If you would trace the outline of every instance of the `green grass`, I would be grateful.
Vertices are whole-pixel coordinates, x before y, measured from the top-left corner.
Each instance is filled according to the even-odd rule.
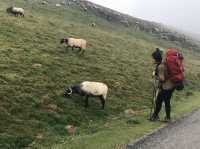
[[[158,39],[150,34],[143,32],[135,32],[133,28],[128,28],[121,25],[109,22],[99,17],[94,16],[91,12],[84,12],[76,6],[64,8],[58,8],[54,6],[53,1],[47,6],[40,5],[35,1],[28,2],[21,0],[15,0],[17,6],[25,8],[26,12],[25,18],[16,18],[6,14],[5,9],[14,3],[10,0],[0,2],[0,80],[1,84],[0,89],[0,148],[8,149],[13,148],[22,148],[30,146],[38,146],[49,148],[57,144],[63,145],[63,140],[68,140],[68,144],[81,147],[79,144],[79,138],[88,138],[82,146],[87,146],[90,141],[94,142],[93,145],[106,139],[105,148],[113,147],[117,144],[125,144],[130,139],[140,136],[150,128],[156,128],[160,124],[152,124],[146,121],[146,111],[148,111],[152,94],[152,83],[151,72],[153,68],[150,63],[152,51],[157,47],[166,48],[174,44]],[[63,92],[67,87],[85,80],[100,81],[107,83],[109,87],[108,99],[105,111],[100,110],[100,102],[94,98],[91,98],[89,108],[85,111],[83,99],[78,96],[74,96],[71,99],[63,97]],[[198,57],[199,53],[193,53],[191,49],[183,49],[186,61],[186,75],[187,85],[185,91],[175,95],[174,101],[180,100],[188,91],[193,92],[199,88],[200,75],[199,68],[200,62]],[[84,38],[88,41],[88,47],[85,55],[79,55],[78,53],[65,48],[59,44],[59,39],[68,36]],[[136,117],[141,124],[132,126],[125,123],[128,119],[123,117],[124,110],[132,108],[137,113]],[[75,126],[79,128],[74,136],[69,135],[63,126],[68,124]],[[33,68],[32,65],[36,63],[42,64],[42,68]],[[43,134],[44,138],[40,141],[36,137],[38,133]],[[94,29],[87,25],[95,21],[97,25]],[[48,108],[52,105],[56,106],[56,109]],[[142,131],[134,131],[135,126]],[[77,141],[72,142],[74,137]],[[128,135],[129,129],[132,129]],[[99,134],[102,138],[98,138]]]
[[[127,117],[121,116],[114,120],[111,119],[111,120],[103,125],[104,129],[101,131],[93,134],[72,136],[68,138],[63,138],[62,143],[56,144],[58,145],[53,146],[54,149],[75,149],[84,148],[91,149],[95,148],[100,149],[121,149],[125,146],[124,145],[128,143],[133,142],[133,140],[143,136],[144,135],[151,132],[157,128],[162,127],[167,124],[160,122],[150,122],[147,120],[148,112],[150,111],[144,111],[144,112],[134,117],[139,123],[135,124],[127,123],[127,121],[132,118],[131,117]],[[185,115],[185,113],[188,113],[197,108],[199,108],[200,102],[199,97],[199,93],[196,93],[194,96],[185,98],[177,101],[173,103],[173,118],[174,120],[181,117]],[[44,147],[36,146],[39,148],[46,148]]]

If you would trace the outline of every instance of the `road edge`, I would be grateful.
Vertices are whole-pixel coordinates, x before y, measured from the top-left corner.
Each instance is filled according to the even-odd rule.
[[[158,134],[165,129],[167,129],[176,125],[180,123],[185,119],[197,111],[200,110],[200,107],[198,107],[193,110],[192,111],[192,112],[186,114],[167,124],[167,123],[163,125],[157,129],[156,129],[151,132],[146,134],[142,137],[138,139],[132,141],[132,144],[131,142],[126,145],[125,148],[126,149],[140,149],[141,144],[143,144],[146,140],[147,142],[149,138],[153,137],[153,136]]]

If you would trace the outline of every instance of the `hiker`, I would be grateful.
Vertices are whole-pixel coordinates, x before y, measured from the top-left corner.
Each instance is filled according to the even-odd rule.
[[[155,104],[155,108],[153,114],[150,119],[151,121],[155,121],[159,119],[159,113],[162,107],[162,103],[164,100],[165,106],[165,110],[166,114],[165,121],[168,122],[171,120],[171,105],[170,101],[173,93],[175,89],[180,90],[184,89],[183,88],[183,85],[181,81],[183,80],[183,69],[182,60],[180,65],[181,66],[180,70],[173,67],[177,67],[179,65],[175,66],[170,60],[171,58],[174,62],[175,57],[177,60],[178,61],[180,57],[181,61],[183,58],[181,54],[179,58],[179,53],[175,50],[176,49],[171,48],[167,50],[166,57],[164,60],[162,57],[162,51],[158,48],[155,49],[157,50],[153,52],[152,55],[153,60],[155,65],[156,65],[155,72],[155,77],[159,80],[158,91],[159,89],[156,99]],[[179,71],[177,74],[177,70]]]

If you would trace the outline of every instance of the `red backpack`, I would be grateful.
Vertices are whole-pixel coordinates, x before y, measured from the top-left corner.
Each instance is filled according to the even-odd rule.
[[[184,74],[184,70],[183,59],[184,59],[182,54],[178,52],[175,48],[169,48],[168,50],[167,48],[166,59],[166,63],[168,74],[168,79],[172,80],[175,84],[176,82],[176,89],[178,90],[182,90],[184,88],[183,84]]]

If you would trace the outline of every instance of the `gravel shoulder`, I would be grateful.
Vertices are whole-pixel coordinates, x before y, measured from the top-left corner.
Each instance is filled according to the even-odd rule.
[[[200,148],[200,140],[199,142],[200,136],[200,109],[198,109],[193,111],[190,115],[184,117],[176,121],[171,123],[163,128],[160,129],[156,131],[133,143],[127,144],[126,149],[175,149],[196,149]]]

